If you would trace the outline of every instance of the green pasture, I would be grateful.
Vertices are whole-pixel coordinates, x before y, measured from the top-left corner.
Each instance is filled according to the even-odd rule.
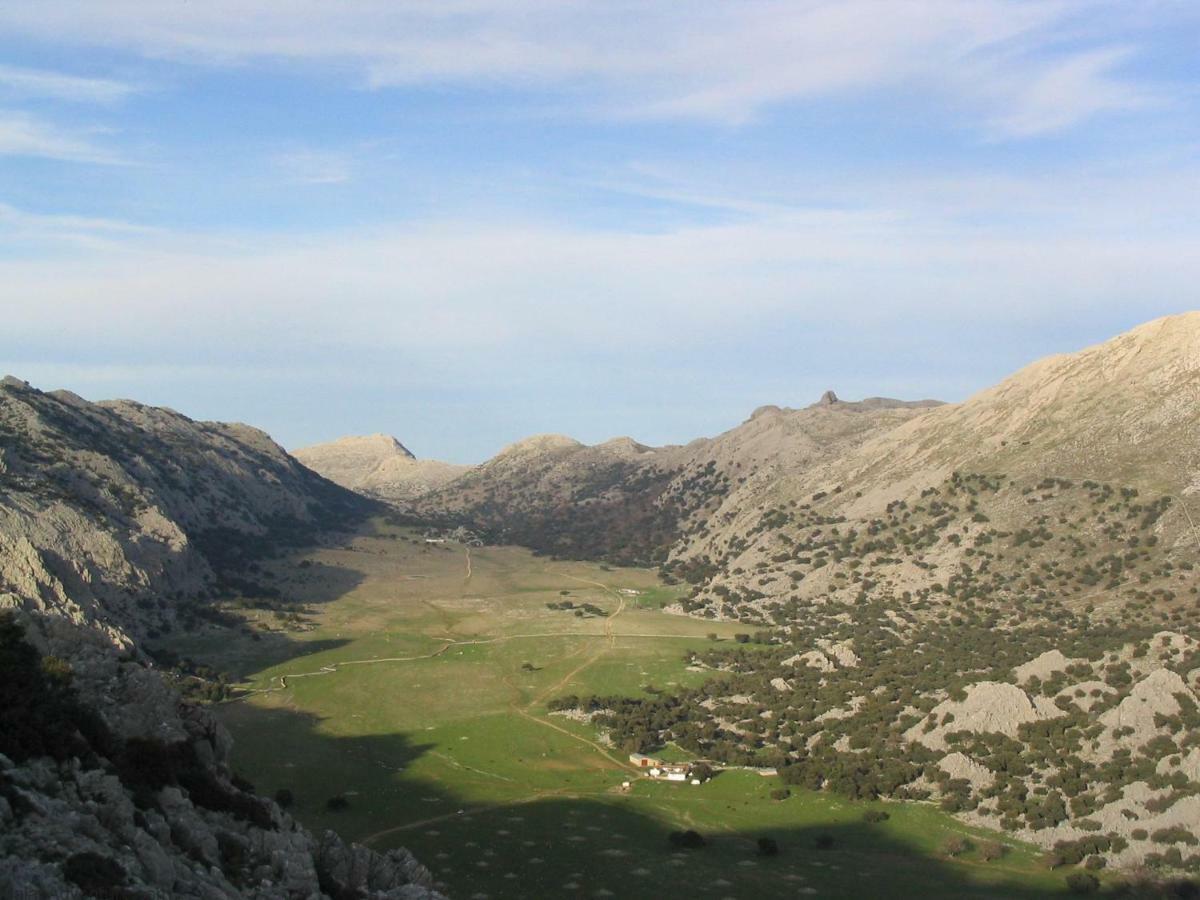
[[[946,837],[973,832],[929,805],[887,804],[888,820],[868,826],[861,817],[868,807],[810,791],[772,800],[780,780],[732,770],[701,786],[650,782],[630,771],[625,754],[601,744],[593,725],[546,712],[546,700],[566,693],[634,696],[698,683],[712,674],[687,670],[685,650],[710,646],[710,632],[728,641],[742,626],[664,614],[659,607],[679,593],[646,571],[549,560],[512,547],[471,548],[469,579],[465,546],[415,543],[404,532],[361,536],[345,547],[322,549],[274,567],[282,592],[304,610],[311,630],[275,632],[261,636],[196,635],[172,648],[241,674],[250,697],[217,709],[235,738],[234,765],[263,791],[291,790],[299,820],[381,848],[406,845],[426,863],[451,897],[663,897],[667,896],[758,897],[1038,897],[1055,895],[1063,877],[1040,869],[1031,850],[1012,843],[1003,859],[984,863],[973,850],[951,860],[938,853]],[[672,847],[669,833],[694,828],[709,840],[701,850]],[[608,619],[546,608],[563,598],[600,607]],[[765,836],[778,842],[778,856],[760,856],[756,841]],[[345,798],[344,809],[327,808],[332,797]],[[636,597],[615,592],[623,586],[642,592]],[[822,834],[833,846],[816,849]]]

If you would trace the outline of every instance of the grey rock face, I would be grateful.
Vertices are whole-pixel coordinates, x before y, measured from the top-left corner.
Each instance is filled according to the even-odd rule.
[[[234,784],[229,766],[230,737],[208,712],[184,702],[153,673],[135,662],[122,662],[93,630],[79,627],[73,678],[81,701],[104,719],[109,735],[87,760],[35,757],[19,763],[0,755],[0,884],[18,897],[54,900],[87,896],[77,883],[79,870],[102,873],[129,898],[259,898],[263,900],[318,900],[332,893],[381,900],[437,898],[430,873],[404,849],[380,853],[345,841],[332,832],[314,836],[271,801],[246,793]],[[135,740],[152,768],[156,753],[187,772],[185,780],[147,791],[148,781],[119,757]],[[70,645],[61,620],[45,633],[38,626],[48,620],[31,620],[37,643],[62,651]]]
[[[236,563],[249,552],[262,551],[355,515],[366,502],[301,466],[265,434],[247,426],[197,422],[175,412],[126,401],[90,403],[69,392],[44,393],[13,377],[0,382],[0,608],[19,608],[87,626],[118,647],[129,648],[143,636],[174,627],[180,603],[202,596],[214,584],[215,570]]]

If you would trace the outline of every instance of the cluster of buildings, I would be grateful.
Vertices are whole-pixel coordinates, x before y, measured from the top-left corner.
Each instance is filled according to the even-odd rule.
[[[709,778],[695,771],[692,763],[667,763],[654,757],[640,753],[631,753],[629,757],[630,763],[651,778],[676,782],[689,782],[693,785],[700,785]]]

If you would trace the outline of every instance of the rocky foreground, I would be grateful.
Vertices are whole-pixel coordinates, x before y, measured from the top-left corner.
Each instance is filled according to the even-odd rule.
[[[230,737],[207,711],[185,702],[150,668],[116,657],[99,635],[61,621],[29,619],[30,644],[11,614],[0,618],[0,844],[0,895],[32,900],[99,896],[126,898],[214,898],[408,900],[437,897],[429,872],[404,849],[381,854],[343,840],[331,831],[318,835],[307,831],[273,801],[258,796],[229,769]]]

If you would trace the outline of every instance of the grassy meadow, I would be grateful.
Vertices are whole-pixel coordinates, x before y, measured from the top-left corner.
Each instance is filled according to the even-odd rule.
[[[216,708],[235,738],[235,766],[264,792],[291,790],[299,820],[381,849],[404,845],[418,855],[452,897],[855,897],[1039,897],[1059,894],[1063,876],[1040,869],[1034,851],[994,834],[976,832],[927,804],[856,804],[825,794],[796,791],[785,800],[770,799],[779,779],[729,770],[701,787],[637,779],[620,750],[602,745],[593,726],[546,713],[545,701],[565,693],[635,694],[693,683],[710,675],[686,670],[683,652],[745,629],[661,612],[676,594],[649,571],[543,559],[519,548],[427,544],[413,532],[381,526],[344,546],[324,548],[276,565],[273,575],[286,599],[309,610],[307,630],[283,630],[278,616],[258,610],[245,613],[276,632],[256,639],[214,632],[178,642],[172,648],[239,675],[253,695]],[[939,851],[956,834],[978,847],[986,840],[1004,840],[1006,855],[986,863],[975,848],[951,859]],[[702,849],[681,850],[667,841],[669,832],[691,828],[709,839]],[[600,607],[602,617],[546,607],[563,600]],[[888,812],[887,820],[867,825],[862,814],[872,807]],[[777,841],[778,856],[758,853],[761,836]],[[326,807],[335,795],[348,801],[342,810]]]

